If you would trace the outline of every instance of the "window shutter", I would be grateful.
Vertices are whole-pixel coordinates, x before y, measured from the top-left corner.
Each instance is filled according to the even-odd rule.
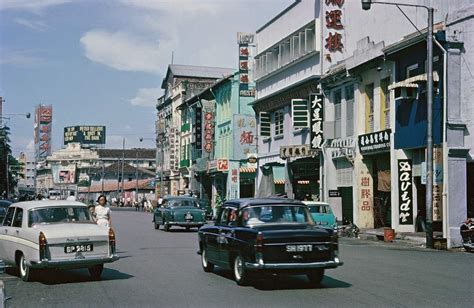
[[[267,112],[260,112],[259,117],[260,115],[260,136],[263,137],[270,137],[270,125],[271,123],[270,118],[270,114]]]
[[[309,117],[308,104],[308,100],[302,99],[294,99],[290,102],[292,102],[292,117],[293,125],[294,129],[298,129],[307,128],[309,125]]]

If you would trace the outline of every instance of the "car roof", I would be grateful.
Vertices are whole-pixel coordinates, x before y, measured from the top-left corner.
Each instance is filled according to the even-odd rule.
[[[12,204],[12,202],[7,200],[0,200],[0,207],[7,207]]]
[[[87,207],[87,205],[83,203],[75,201],[59,200],[39,200],[35,201],[30,201],[20,202],[13,204],[13,206],[18,207],[20,207],[26,210],[28,210],[36,208],[53,207],[62,206],[80,206]]]
[[[189,196],[166,196],[162,199],[168,200],[173,199],[180,199],[191,200],[195,200],[196,202],[197,198]]]
[[[276,198],[269,197],[271,198],[246,198],[236,199],[230,200],[225,202],[224,205],[229,206],[231,205],[239,208],[243,208],[248,206],[261,205],[305,205],[301,201],[293,199],[281,198],[274,197]]]

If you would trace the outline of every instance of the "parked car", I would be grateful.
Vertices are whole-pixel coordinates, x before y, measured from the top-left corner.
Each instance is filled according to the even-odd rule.
[[[69,269],[74,268],[88,268],[89,272],[94,279],[99,279],[103,270],[104,264],[118,260],[116,253],[116,241],[114,232],[111,228],[101,227],[94,223],[85,204],[73,201],[62,201],[45,200],[41,201],[31,201],[12,204],[8,209],[0,231],[0,257],[7,265],[19,267],[21,280],[28,281],[33,270],[40,268]]]
[[[336,218],[331,208],[330,204],[325,202],[311,201],[303,201],[308,207],[310,211],[312,217],[316,224],[330,227],[335,228],[337,227]]]
[[[198,228],[206,224],[206,211],[199,208],[198,202],[196,198],[187,196],[168,196],[163,198],[160,206],[154,210],[153,221],[155,229],[158,229],[162,225],[165,231],[169,231],[172,226],[179,226],[184,227],[188,230],[192,227],[196,227]]]
[[[7,208],[13,203],[7,200],[0,200],[0,222],[2,222],[6,214],[7,210]]]
[[[216,265],[225,269],[233,270],[237,284],[244,285],[250,282],[253,275],[259,275],[265,273],[290,274],[306,274],[311,283],[316,285],[320,283],[324,275],[325,269],[334,268],[342,265],[338,255],[338,241],[337,234],[334,229],[316,225],[306,205],[300,201],[280,198],[266,198],[264,199],[238,199],[225,202],[219,210],[215,224],[202,227],[199,231],[199,250],[202,266],[205,272],[211,272]]]

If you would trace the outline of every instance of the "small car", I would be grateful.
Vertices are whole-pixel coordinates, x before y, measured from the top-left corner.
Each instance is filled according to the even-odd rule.
[[[116,254],[116,241],[115,234],[112,228],[98,226],[92,219],[86,205],[82,203],[73,201],[62,201],[43,200],[14,203],[8,209],[0,230],[0,258],[9,266],[18,266],[21,279],[25,281],[30,281],[32,271],[40,268],[49,269],[60,269],[87,268],[93,279],[99,279],[102,273],[104,264],[120,259]]]
[[[176,226],[185,227],[188,231],[191,227],[195,227],[199,228],[207,223],[206,216],[206,211],[199,208],[199,205],[197,199],[193,197],[183,196],[168,196],[163,198],[160,206],[154,210],[153,221],[155,229],[159,229],[161,225],[165,228],[163,229],[168,232],[172,226]]]
[[[316,225],[306,205],[300,201],[280,198],[251,198],[226,201],[220,208],[214,225],[208,225],[200,228],[198,233],[201,262],[204,272],[212,272],[215,265],[227,269],[233,270],[234,277],[238,285],[246,285],[256,276],[266,273],[277,274],[306,274],[311,283],[318,285],[323,278],[325,269],[335,268],[342,265],[338,253],[338,236],[334,229]]]
[[[337,227],[336,218],[334,214],[329,203],[324,202],[312,201],[303,201],[308,207],[310,211],[312,217],[316,224],[330,227],[334,228]]]

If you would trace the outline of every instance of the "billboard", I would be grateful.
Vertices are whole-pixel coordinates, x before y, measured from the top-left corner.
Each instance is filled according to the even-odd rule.
[[[75,183],[76,171],[76,166],[74,165],[69,165],[53,164],[51,167],[53,178],[53,183],[56,184],[73,184]]]
[[[239,114],[234,114],[234,124],[233,128],[234,140],[233,153],[234,159],[238,159],[240,160],[247,159],[247,155],[251,153],[256,153],[256,121],[255,117],[251,115]]]
[[[35,157],[37,161],[46,160],[47,156],[51,155],[52,125],[52,105],[40,105],[36,107],[35,114],[34,132],[35,134]]]
[[[105,139],[106,133],[106,126],[95,126],[85,125],[83,126],[72,126],[64,128],[64,145],[67,145],[69,143],[94,144],[105,144],[106,138]]]

